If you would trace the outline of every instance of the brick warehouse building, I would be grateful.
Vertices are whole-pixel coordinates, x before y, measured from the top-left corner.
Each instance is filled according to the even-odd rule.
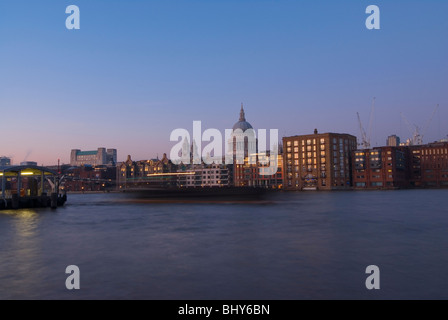
[[[376,189],[415,188],[431,188],[448,187],[448,142],[436,142],[423,145],[392,147],[380,147],[372,149],[360,150],[356,150],[353,155],[353,180],[355,189]]]
[[[293,136],[283,138],[283,165],[284,171],[283,188],[286,190],[327,190],[350,189],[352,185],[351,154],[357,147],[357,142],[356,137],[348,134],[330,133],[324,133],[320,134],[315,129],[314,134]]]
[[[438,187],[448,187],[448,142],[435,142],[424,145],[414,146],[409,146],[410,166],[409,170],[410,174],[409,181],[411,187],[427,187],[431,188]]]
[[[265,154],[252,154],[245,158],[244,164],[234,164],[234,185],[238,187],[260,187],[276,189],[281,189],[283,186],[283,176],[284,172],[283,167],[283,158],[282,154],[277,154],[277,170],[274,174],[270,174],[269,170],[270,162],[270,153],[268,152]]]
[[[408,187],[409,183],[408,175],[409,159],[407,147],[397,147],[389,146],[387,147],[379,147],[371,149],[357,150],[353,153],[353,186],[357,189],[397,188],[403,188]]]

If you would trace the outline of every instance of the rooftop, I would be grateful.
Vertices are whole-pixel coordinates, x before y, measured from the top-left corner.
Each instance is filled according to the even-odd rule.
[[[96,151],[79,151],[75,154],[78,155],[96,155],[98,151],[94,150]]]

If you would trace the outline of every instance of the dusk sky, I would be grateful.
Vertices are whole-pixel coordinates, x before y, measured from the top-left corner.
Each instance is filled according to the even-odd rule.
[[[68,163],[71,149],[93,150],[102,147],[118,149],[118,161],[124,160],[129,153],[135,161],[168,154],[175,143],[169,140],[171,131],[177,128],[192,130],[192,120],[201,120],[204,128],[230,129],[238,119],[240,106],[244,102],[247,120],[257,129],[279,129],[279,137],[312,133],[315,127],[321,132],[348,133],[360,137],[356,112],[360,113],[364,126],[368,126],[372,98],[376,97],[372,136],[372,146],[384,145],[389,134],[397,134],[404,140],[412,135],[400,115],[401,111],[413,123],[422,126],[428,121],[436,105],[441,105],[423,138],[425,143],[447,137],[448,127],[448,1],[379,1],[189,0],[176,1],[72,0],[12,1],[0,0],[0,93],[1,127],[0,156],[11,156],[15,164],[27,159],[42,164]],[[381,30],[369,30],[365,27],[366,7],[373,3],[381,9]],[[67,30],[65,7],[74,4],[80,8],[80,30]]]

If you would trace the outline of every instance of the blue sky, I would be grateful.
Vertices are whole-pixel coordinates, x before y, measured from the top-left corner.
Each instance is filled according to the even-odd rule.
[[[384,145],[387,135],[396,133],[404,140],[411,135],[400,115],[402,111],[411,122],[423,126],[438,103],[440,107],[424,137],[425,142],[445,138],[448,133],[448,36],[448,1],[321,1],[243,0],[123,1],[76,0],[10,1],[0,0],[0,93],[1,127],[0,155],[13,156],[15,164],[26,159],[49,165],[61,160],[68,163],[70,149],[118,148],[119,161],[131,154],[134,159],[152,158],[170,150],[175,143],[169,141],[171,130],[178,128],[192,129],[192,120],[201,120],[204,128],[230,129],[238,119],[240,104],[244,102],[247,120],[256,128],[279,129],[280,136],[311,133],[316,127],[321,132],[342,132],[360,136],[355,112],[360,112],[364,125],[368,125],[372,98],[376,97],[372,136],[373,145]],[[65,7],[77,4],[81,13],[81,30],[65,29]],[[365,8],[371,4],[378,5],[381,11],[381,30],[367,30]]]

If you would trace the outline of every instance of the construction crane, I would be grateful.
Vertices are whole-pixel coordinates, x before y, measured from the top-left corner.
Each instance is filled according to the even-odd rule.
[[[426,122],[424,126],[422,132],[420,127],[415,124],[411,125],[407,118],[405,117],[403,113],[401,113],[401,115],[404,121],[408,127],[411,134],[412,134],[412,138],[408,140],[411,145],[422,145],[423,143],[423,138],[439,106],[438,104],[437,104],[430,117]]]
[[[358,111],[357,113],[358,121],[361,134],[361,142],[359,145],[364,149],[369,149],[371,144],[370,143],[371,132],[372,128],[373,116],[375,104],[375,98],[374,96],[372,103],[372,107],[370,115],[368,131],[368,133],[364,130],[361,119]]]
[[[402,112],[400,114],[403,120],[408,127],[410,134],[411,132],[412,138],[408,139],[407,142],[410,145],[415,145],[422,144],[420,140],[421,136],[419,132],[419,127],[416,125],[411,125],[407,118],[406,118]]]
[[[438,109],[439,105],[440,104],[437,104],[430,117],[427,121],[423,128],[423,130],[421,134],[421,139],[423,139],[424,135],[425,135],[428,128],[429,128],[430,124],[436,113]]]

